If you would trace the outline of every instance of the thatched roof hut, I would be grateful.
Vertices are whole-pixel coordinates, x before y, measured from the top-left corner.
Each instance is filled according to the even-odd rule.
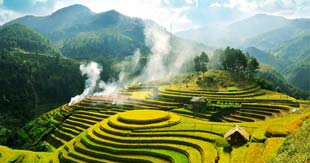
[[[237,125],[238,126],[236,126],[227,132],[225,133],[224,138],[229,142],[234,145],[239,145],[244,143],[248,141],[249,141],[250,137],[250,134],[245,130]]]

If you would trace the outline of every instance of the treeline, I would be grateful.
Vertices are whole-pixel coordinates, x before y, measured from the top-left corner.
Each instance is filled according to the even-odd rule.
[[[309,93],[306,92],[299,89],[286,81],[280,74],[275,71],[258,71],[259,67],[259,63],[256,58],[247,53],[243,53],[240,49],[236,49],[228,47],[224,49],[218,49],[214,52],[213,56],[210,60],[204,51],[199,56],[195,57],[193,62],[194,64],[195,71],[200,72],[205,72],[209,69],[215,69],[224,70],[229,72],[233,75],[235,80],[251,80],[256,82],[264,89],[285,93],[296,98],[301,99],[309,99],[310,97]],[[306,76],[309,74],[304,74],[302,75]],[[308,79],[301,79],[302,81]]]
[[[246,79],[253,80],[257,71],[259,67],[259,64],[255,57],[251,56],[247,53],[243,53],[240,49],[236,49],[228,47],[223,50],[219,49],[215,51],[213,56],[209,64],[209,59],[206,53],[202,51],[201,55],[198,56],[194,58],[194,65],[195,69],[197,72],[202,71],[203,73],[207,71],[208,67],[214,69],[226,70],[227,71],[231,73],[240,80]]]

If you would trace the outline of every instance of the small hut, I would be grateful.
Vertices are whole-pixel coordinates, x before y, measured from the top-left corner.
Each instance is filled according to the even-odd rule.
[[[196,111],[205,109],[207,106],[207,102],[206,102],[207,100],[206,99],[202,97],[195,96],[191,98],[190,103],[190,109],[192,110],[196,110]]]
[[[248,140],[249,142],[250,137],[249,133],[248,133],[242,128],[237,125],[238,126],[236,126],[227,132],[225,133],[224,137],[230,144],[235,145],[240,145],[246,143]]]

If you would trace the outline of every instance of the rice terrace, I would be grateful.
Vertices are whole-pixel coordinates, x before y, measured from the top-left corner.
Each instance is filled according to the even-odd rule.
[[[266,2],[233,1],[171,0],[155,0],[149,3],[142,0],[133,0],[129,2],[92,0],[88,1],[36,0],[19,1],[15,0],[0,0],[0,163],[163,163],[310,163],[310,18],[310,3],[296,1],[288,3],[281,0]]]
[[[65,105],[42,115],[35,121],[53,120],[57,127],[45,138],[44,142],[49,148],[51,152],[39,153],[10,150],[3,148],[5,159],[13,161],[21,158],[26,161],[61,162],[190,162],[194,163],[199,162],[206,163],[213,162],[218,158],[219,162],[266,162],[272,159],[287,136],[299,128],[305,119],[310,117],[308,105],[284,94],[265,90],[252,83],[245,83],[231,87],[218,87],[216,91],[213,85],[202,89],[194,82],[199,78],[195,75],[190,75],[190,83],[182,83],[181,77],[172,83],[167,84],[163,81],[136,85],[120,90],[120,96],[125,96],[120,104],[113,104],[113,98],[102,96],[93,96],[71,106]],[[241,144],[243,137],[235,143],[230,142],[239,130],[224,138],[225,133],[238,126],[251,136]],[[209,74],[222,73],[210,70]]]

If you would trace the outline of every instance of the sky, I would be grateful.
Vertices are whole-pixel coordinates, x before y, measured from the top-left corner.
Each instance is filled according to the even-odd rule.
[[[117,10],[123,14],[134,17],[153,20],[164,27],[168,30],[174,33],[179,31],[208,26],[226,25],[235,21],[260,13],[281,16],[292,19],[295,18],[310,18],[310,0],[0,0],[0,24],[2,24],[19,17],[26,15],[32,15],[41,16],[48,15],[57,10],[64,7],[75,4],[81,4],[88,7],[94,12],[98,13],[113,9]]]

